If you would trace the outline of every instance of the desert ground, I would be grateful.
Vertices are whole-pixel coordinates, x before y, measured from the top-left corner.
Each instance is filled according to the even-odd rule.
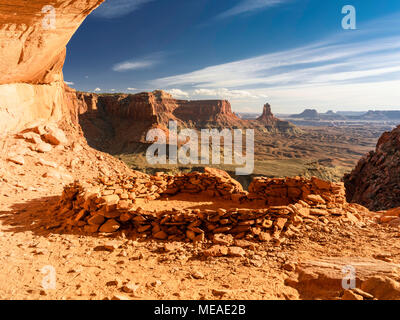
[[[400,299],[399,283],[400,277],[400,246],[395,242],[400,236],[398,227],[381,224],[381,213],[373,213],[364,209],[357,219],[328,219],[316,217],[301,224],[299,232],[278,242],[265,242],[227,237],[217,240],[207,239],[203,242],[158,240],[140,237],[128,230],[121,230],[110,234],[104,233],[89,234],[79,229],[72,229],[68,232],[58,230],[63,221],[52,209],[58,201],[64,186],[77,178],[91,180],[99,171],[109,174],[119,174],[130,170],[109,155],[94,150],[85,145],[84,139],[65,129],[72,144],[54,146],[50,152],[42,153],[31,147],[35,144],[11,135],[4,140],[1,164],[2,171],[0,189],[0,246],[2,253],[0,264],[2,270],[0,282],[0,298],[6,299],[248,299]],[[195,195],[187,196],[179,194],[168,198],[155,200],[138,199],[134,206],[155,211],[172,209],[183,211],[189,208],[226,209],[250,206],[232,201]],[[342,282],[346,274],[342,272],[343,266],[353,266],[356,272],[357,290],[343,290]],[[48,280],[48,265],[55,270],[56,288],[46,290],[42,282]],[[16,153],[23,156],[23,165],[8,160]],[[233,249],[214,253],[216,245]]]

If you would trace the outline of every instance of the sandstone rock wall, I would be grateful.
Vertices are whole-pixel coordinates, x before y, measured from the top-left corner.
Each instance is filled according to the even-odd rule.
[[[2,133],[21,129],[28,122],[42,118],[56,121],[69,114],[63,93],[64,87],[62,69],[66,53],[66,46],[69,40],[88,14],[104,1],[102,0],[3,0],[0,5],[0,125]],[[43,22],[49,11],[42,11],[44,7],[51,5],[55,11],[54,28],[44,27]]]
[[[350,202],[358,203],[367,207],[372,210],[379,210],[395,208],[400,206],[400,125],[392,131],[384,133],[380,138],[376,146],[376,150],[369,153],[362,158],[352,172],[344,177],[347,199]]]
[[[110,117],[127,118],[134,121],[146,121],[155,124],[159,124],[168,125],[168,120],[173,120],[178,122],[178,124],[193,125],[199,127],[208,123],[212,123],[215,127],[230,127],[234,125],[244,126],[246,122],[241,120],[232,112],[230,103],[225,100],[199,100],[195,101],[181,100],[174,99],[170,94],[160,90],[150,92],[144,92],[136,94],[126,94],[104,95],[93,94],[77,92],[76,97],[81,105],[86,107],[80,108],[79,113],[83,115],[87,113],[100,112],[102,111]],[[98,104],[93,107],[93,103]]]

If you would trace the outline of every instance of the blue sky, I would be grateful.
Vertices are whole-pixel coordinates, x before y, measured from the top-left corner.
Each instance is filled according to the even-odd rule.
[[[269,101],[275,113],[288,113],[299,112],[306,108],[315,108],[320,111],[337,110],[400,109],[400,0],[223,0],[106,0],[82,25],[68,45],[68,53],[64,70],[65,81],[77,90],[103,92],[127,92],[132,93],[162,89],[172,93],[176,98],[193,99],[228,99],[235,111],[250,112],[260,112],[263,104]],[[356,10],[357,30],[346,30],[342,28],[342,7],[351,4]]]

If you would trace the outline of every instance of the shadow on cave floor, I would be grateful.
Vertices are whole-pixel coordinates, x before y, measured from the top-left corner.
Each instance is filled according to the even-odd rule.
[[[35,235],[47,238],[50,234],[56,234],[63,235],[67,234],[101,238],[108,237],[113,238],[121,236],[123,231],[127,238],[140,241],[155,240],[150,238],[145,239],[135,232],[131,224],[126,228],[121,228],[120,231],[107,235],[103,233],[99,233],[93,234],[84,232],[81,227],[66,228],[67,218],[56,213],[52,210],[59,201],[60,196],[54,196],[50,197],[43,197],[23,202],[13,204],[9,210],[0,211],[0,221],[4,228],[2,232],[17,233],[31,232]],[[163,210],[173,211],[174,207],[174,203],[180,203],[179,209],[199,209],[204,210],[208,209],[215,210],[219,208],[257,208],[256,204],[245,204],[233,203],[232,201],[215,198],[208,199],[201,197],[185,194],[180,194],[168,199],[161,199],[148,202],[148,206],[156,211]],[[169,208],[164,205],[170,202]],[[148,210],[144,204],[143,209]]]

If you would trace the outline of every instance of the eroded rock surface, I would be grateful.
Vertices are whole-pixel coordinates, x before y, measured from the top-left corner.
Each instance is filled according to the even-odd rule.
[[[381,210],[394,208],[400,206],[400,126],[390,132],[386,132],[380,137],[375,150],[370,152],[362,158],[352,172],[344,177],[347,199],[351,202],[355,202],[365,206],[373,210]]]
[[[83,21],[103,0],[56,0],[51,2],[44,0],[27,1],[23,0],[4,0],[0,6],[0,126],[3,133],[12,130],[19,130],[28,122],[42,118],[57,121],[69,115],[64,95],[64,86],[62,70],[66,53],[66,46],[71,37]],[[48,22],[50,9],[54,10],[54,24],[52,25]]]

